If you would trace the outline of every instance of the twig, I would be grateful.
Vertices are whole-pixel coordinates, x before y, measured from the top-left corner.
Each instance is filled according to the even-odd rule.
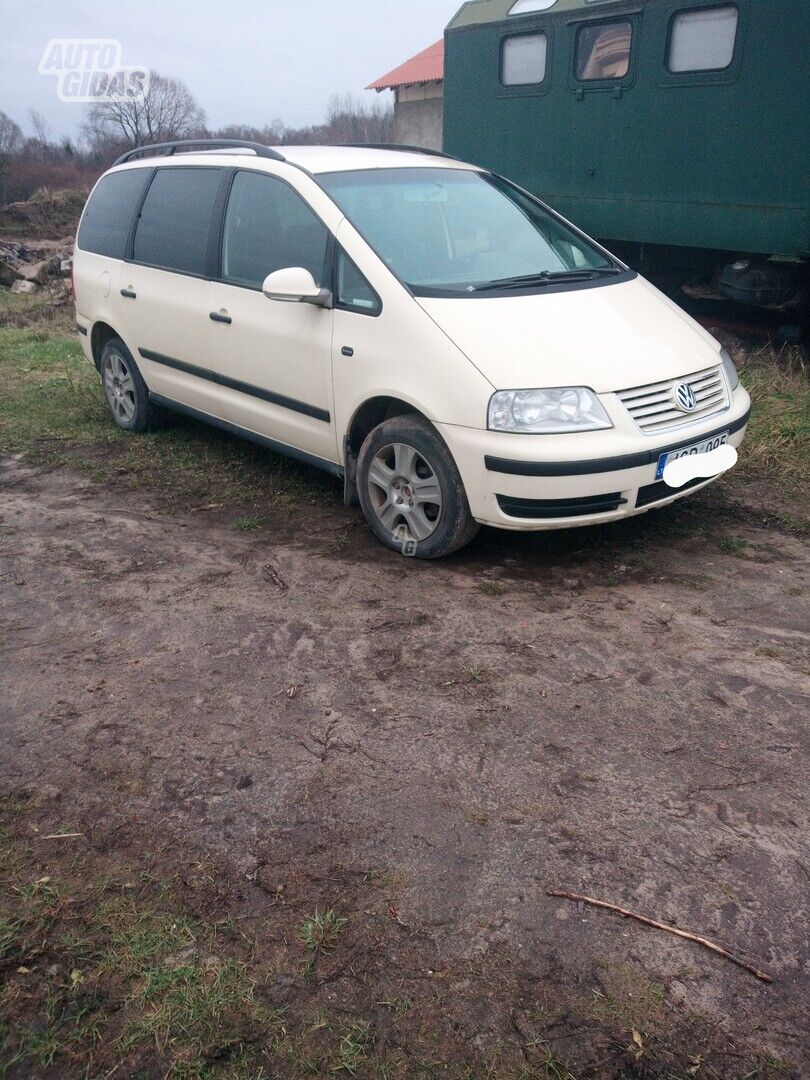
[[[84,836],[84,833],[80,832],[70,832],[68,833],[61,833],[44,835],[39,838],[43,840],[50,840],[72,838],[76,838]]]
[[[265,580],[273,584],[281,590],[288,591],[288,585],[276,569],[269,563],[262,568],[262,575]]]
[[[772,983],[772,977],[734,955],[725,949],[705,938],[653,920],[608,902],[581,895],[559,890],[548,890],[547,895],[587,904],[613,911],[626,918],[631,918],[644,924],[670,933],[690,941],[696,942],[708,949],[723,957],[752,974],[763,982]]]

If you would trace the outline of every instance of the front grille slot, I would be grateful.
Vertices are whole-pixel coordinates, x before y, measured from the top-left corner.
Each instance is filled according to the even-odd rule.
[[[496,496],[501,511],[512,517],[524,519],[552,519],[584,516],[615,511],[622,505],[626,504],[627,500],[622,498],[620,493],[557,500],[533,500],[501,495]]]
[[[640,488],[638,492],[636,503],[636,508],[647,506],[679,494],[695,486],[709,482],[713,478],[703,477],[696,477],[678,488],[674,488],[662,480]]]
[[[616,394],[641,431],[647,434],[654,435],[685,426],[714,415],[729,407],[728,393],[721,366],[717,366],[685,377],[620,391]],[[691,386],[697,400],[697,408],[690,413],[684,413],[675,403],[674,388],[681,383]]]

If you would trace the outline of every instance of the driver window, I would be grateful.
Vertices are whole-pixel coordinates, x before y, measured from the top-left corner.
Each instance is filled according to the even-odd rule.
[[[260,289],[267,275],[286,267],[303,267],[311,272],[317,284],[324,285],[328,234],[326,228],[300,196],[285,182],[261,173],[242,171],[235,176],[230,192],[224,227],[222,257],[222,278],[229,283]]]

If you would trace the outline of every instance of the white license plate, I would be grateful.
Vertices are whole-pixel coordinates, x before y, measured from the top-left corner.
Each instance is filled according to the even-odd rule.
[[[656,474],[656,480],[662,479],[666,465],[671,462],[687,456],[708,453],[725,444],[728,440],[730,432],[726,431],[720,435],[716,435],[697,443],[671,451],[660,456]]]

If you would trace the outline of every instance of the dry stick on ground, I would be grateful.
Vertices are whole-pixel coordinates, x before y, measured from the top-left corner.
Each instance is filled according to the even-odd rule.
[[[716,944],[705,938],[663,923],[658,922],[608,902],[560,890],[548,890],[547,895],[579,902],[606,909],[617,913],[626,918],[630,918],[652,927],[662,930],[680,937],[700,944],[749,972],[762,981],[768,983],[772,983],[772,977],[734,955]]]

